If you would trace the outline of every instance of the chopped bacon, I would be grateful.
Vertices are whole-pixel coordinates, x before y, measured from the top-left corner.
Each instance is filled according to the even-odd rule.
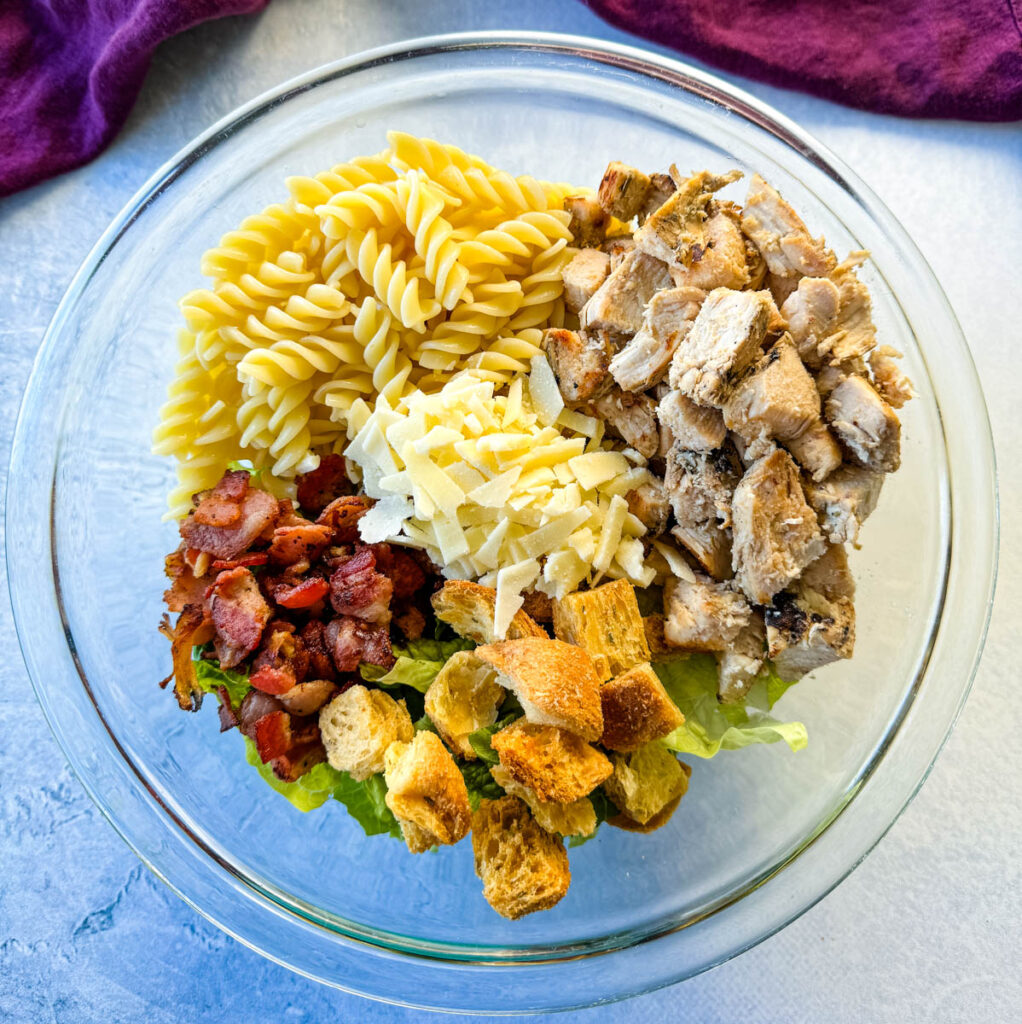
[[[219,702],[218,712],[220,723],[220,732],[228,731],[239,724],[239,720],[232,706],[228,691],[225,686],[221,686],[216,689]]]
[[[209,591],[208,603],[215,632],[214,645],[222,668],[236,667],[258,646],[271,612],[252,573],[243,566],[220,573]]]
[[[300,507],[311,512],[319,513],[336,497],[352,494],[352,486],[347,474],[343,457],[335,453],[321,458],[318,468],[308,473],[299,475],[296,479],[297,489],[297,499]]]
[[[274,601],[282,607],[294,610],[307,608],[324,599],[330,592],[330,585],[324,577],[311,577],[292,585],[281,582],[270,583],[269,589]]]
[[[254,723],[254,739],[260,757],[264,764],[287,753],[292,744],[292,736],[290,715],[282,710],[277,710],[265,715]]]
[[[201,604],[189,604],[181,612],[172,631],[165,615],[160,630],[171,639],[174,686],[175,695],[182,710],[197,711],[201,705],[203,692],[197,681],[192,655],[192,648],[206,643],[213,638],[213,626],[207,617]]]
[[[337,614],[353,616],[370,622],[387,623],[390,618],[389,603],[393,593],[393,583],[389,578],[375,571],[376,555],[372,547],[361,546],[352,557],[338,566],[330,578],[331,602]]]
[[[288,668],[275,668],[271,666],[266,666],[254,672],[250,678],[251,686],[271,695],[278,696],[287,692],[296,685],[294,676]]]
[[[253,673],[250,680],[254,688],[276,695],[286,692],[306,677],[310,660],[307,650],[299,637],[295,635],[296,628],[293,624],[280,619],[274,619],[268,626],[264,634],[262,644],[253,662]]]
[[[239,726],[242,733],[254,740],[256,722],[266,715],[282,709],[282,704],[274,697],[261,691],[253,689],[245,695],[238,710]]]
[[[326,507],[316,520],[318,524],[330,526],[333,531],[333,539],[336,544],[354,544],[359,538],[357,526],[359,520],[374,504],[374,500],[363,495],[351,495],[337,498]]]
[[[246,494],[241,505],[240,518],[235,525],[219,527],[203,524],[196,520],[196,512],[191,513],[180,525],[180,533],[188,546],[210,554],[216,559],[227,560],[235,558],[244,552],[268,527],[272,527],[279,515],[278,502],[273,496],[262,490],[251,488]]]
[[[344,617],[332,621],[326,625],[325,638],[339,672],[355,672],[362,662],[389,669],[396,663],[391,648],[388,628],[384,626],[372,626],[356,618]]]
[[[299,636],[310,658],[309,675],[314,679],[324,679],[332,681],[336,678],[334,663],[326,639],[326,627],[323,622],[316,620],[310,620],[300,631]]]
[[[276,776],[284,782],[295,782],[317,764],[326,760],[326,752],[322,742],[318,741],[294,746],[290,751],[272,761],[271,766]]]
[[[227,471],[214,488],[203,496],[192,514],[195,522],[201,525],[216,527],[228,527],[237,524],[242,514],[242,504],[249,487],[249,474],[245,471]]]
[[[186,547],[184,550],[184,559],[186,564],[192,571],[193,575],[197,578],[205,577],[209,570],[211,565],[212,559],[211,555],[196,548]]]
[[[164,592],[163,599],[170,612],[182,612],[188,604],[201,604],[207,584],[195,576],[185,557],[185,553],[181,548],[165,557],[165,574],[172,582],[171,587]]]
[[[240,567],[249,567],[265,565],[268,560],[268,554],[258,552],[240,556],[238,558],[226,560],[219,559],[212,561],[212,566],[213,570],[218,572]]]
[[[393,585],[393,595],[396,599],[409,597],[424,586],[427,577],[425,572],[414,558],[405,551],[385,543],[372,545],[376,558],[376,569],[391,580]]]
[[[311,563],[320,555],[331,541],[333,532],[330,526],[323,524],[315,524],[306,521],[299,525],[276,526],[268,553],[269,559],[277,565],[292,565],[299,562]]]
[[[422,611],[414,606],[407,606],[398,613],[394,614],[393,622],[408,641],[413,641],[420,639],[425,629],[426,620]]]

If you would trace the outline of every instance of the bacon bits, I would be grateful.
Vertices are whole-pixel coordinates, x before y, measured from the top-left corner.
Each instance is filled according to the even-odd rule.
[[[317,523],[331,527],[333,531],[333,544],[352,544],[359,540],[357,525],[359,520],[374,503],[372,499],[362,495],[352,495],[338,498],[330,503],[317,518]]]
[[[274,564],[288,566],[301,562],[309,564],[319,557],[332,540],[333,530],[329,525],[305,522],[300,525],[279,526],[275,529],[268,553],[268,557]]]
[[[347,474],[343,457],[335,453],[321,458],[318,468],[309,473],[299,475],[296,480],[298,502],[301,508],[309,512],[320,513],[331,501],[339,496],[352,494],[352,486]]]
[[[371,547],[364,546],[359,548],[353,556],[340,564],[330,578],[331,603],[338,614],[357,618],[376,623],[388,623],[390,619],[389,603],[393,594],[393,583],[389,578],[376,571],[376,554]]]
[[[292,745],[292,735],[290,717],[285,711],[273,711],[256,721],[254,727],[254,739],[261,760],[266,763],[284,755]]]
[[[356,618],[345,617],[331,621],[326,627],[325,639],[337,670],[341,672],[355,672],[363,661],[388,669],[396,663],[391,648],[388,628],[384,626],[372,626]]]
[[[210,554],[216,559],[225,560],[233,559],[247,550],[267,528],[274,524],[279,515],[278,501],[267,492],[256,489],[249,489],[240,506],[239,517],[233,526],[216,526],[203,523],[197,519],[198,507],[180,524],[180,533],[188,546]]]
[[[292,585],[275,581],[269,588],[273,599],[277,604],[285,608],[293,610],[305,609],[324,599],[330,592],[330,585],[326,579],[321,577],[310,577]]]
[[[215,632],[214,645],[222,667],[232,668],[238,665],[258,646],[271,612],[252,573],[246,568],[240,567],[219,573],[209,592],[208,605]]]

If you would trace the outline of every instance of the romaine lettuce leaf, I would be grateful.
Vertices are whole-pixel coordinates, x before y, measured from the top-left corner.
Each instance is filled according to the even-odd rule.
[[[481,761],[459,762],[459,767],[465,780],[470,806],[473,812],[478,809],[481,799],[498,799],[504,795],[504,791],[492,777],[488,764]]]
[[[729,704],[719,703],[717,699],[717,669],[715,659],[710,655],[699,654],[680,661],[657,664],[653,666],[672,699],[685,716],[684,724],[664,739],[666,745],[677,752],[710,759],[721,750],[732,750],[755,744],[783,741],[795,752],[806,746],[808,739],[804,725],[799,722],[781,722],[767,713],[791,684],[780,679],[769,664],[741,703]]]
[[[460,638],[448,640],[423,639],[411,641],[404,647],[396,645],[392,649],[397,661],[388,672],[377,666],[363,664],[359,667],[362,678],[384,687],[401,685],[410,687],[421,693],[425,692],[450,656],[458,651],[471,649],[475,646],[471,641]]]
[[[492,749],[491,739],[494,734],[509,725],[522,715],[520,710],[516,710],[496,720],[492,725],[480,728],[469,734],[468,739],[469,743],[481,761],[487,765],[497,764],[499,760],[498,754]]]
[[[215,694],[218,688],[222,686],[226,688],[232,707],[236,710],[251,687],[248,674],[230,669],[222,669],[217,661],[204,659],[199,656],[204,648],[196,647],[193,651],[196,678],[199,685],[205,692]]]

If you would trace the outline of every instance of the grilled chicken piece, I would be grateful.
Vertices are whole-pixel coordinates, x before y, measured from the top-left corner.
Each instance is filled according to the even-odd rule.
[[[666,264],[636,249],[625,255],[621,262],[580,311],[580,320],[583,328],[604,330],[620,335],[632,335],[641,328],[645,306],[656,291],[670,286],[671,281]]]
[[[863,377],[852,375],[834,389],[825,402],[826,416],[836,437],[855,462],[867,468],[887,472],[896,471],[900,464],[900,422],[892,409]]]
[[[763,264],[765,272],[764,279],[764,285],[770,292],[779,308],[783,308],[784,303],[797,288],[801,280],[796,276],[785,277],[770,273],[766,267],[766,263],[764,259]],[[753,245],[750,239],[749,245]]]
[[[890,346],[883,345],[873,350],[870,354],[868,360],[874,386],[883,399],[894,408],[901,408],[916,395],[910,379],[902,372],[896,361],[901,358],[902,354]]]
[[[634,239],[629,235],[610,237],[601,245],[601,251],[607,253],[610,259],[610,272],[615,271],[627,254],[635,249]]]
[[[814,512],[805,499],[796,467],[787,451],[776,450],[753,464],[745,473],[734,492],[732,503],[733,529],[732,561],[736,580],[750,601],[756,604],[767,604],[773,596],[799,576],[804,568],[822,554],[826,546]]]
[[[654,457],[658,452],[660,443],[658,423],[656,417],[656,406],[652,398],[643,394],[635,394],[613,387],[608,393],[592,401],[592,408],[598,416],[606,421],[608,426],[631,447],[646,459]]]
[[[861,525],[876,507],[884,478],[883,473],[855,466],[843,466],[821,482],[807,484],[805,490],[807,499],[817,513],[824,534],[833,544],[856,543]]]
[[[746,255],[746,241],[740,230],[734,215],[720,208],[709,215],[703,226],[705,241],[702,246],[693,245],[691,262],[687,265],[671,265],[671,274],[676,286],[688,286],[708,291],[720,287],[742,289],[751,282]]]
[[[599,249],[581,249],[566,266],[562,272],[565,304],[571,312],[578,313],[585,304],[605,281],[610,272],[610,256]]]
[[[671,510],[670,502],[663,482],[654,476],[625,495],[628,506],[628,511],[637,517],[647,529],[647,537],[659,536],[666,528]]]
[[[583,196],[569,196],[564,199],[564,209],[571,214],[570,228],[575,244],[582,248],[598,247],[604,241],[608,217],[596,200]]]
[[[718,653],[718,699],[725,703],[735,702],[744,698],[762,668],[766,653],[766,632],[762,613],[752,609],[748,625],[743,628],[724,651]]]
[[[840,294],[836,285],[828,277],[805,277],[798,281],[797,287],[784,299],[781,310],[788,322],[790,334],[801,355],[816,368],[820,365],[819,344],[827,337],[836,318],[840,304]]]
[[[577,332],[561,329],[548,329],[544,332],[542,344],[558,382],[559,389],[565,401],[571,403],[589,401],[613,384],[609,373],[610,347],[606,338],[599,332]]]
[[[645,311],[642,327],[613,358],[610,365],[610,372],[621,388],[628,391],[644,391],[658,383],[664,377],[676,349],[691,328],[705,295],[700,289],[686,287],[660,290],[651,297]]]
[[[786,440],[784,444],[808,475],[815,481],[824,480],[841,465],[842,457],[841,449],[822,419],[816,419],[800,436]]]
[[[824,276],[834,269],[836,259],[826,247],[823,239],[814,239],[809,235],[807,227],[791,206],[781,198],[778,192],[755,173],[751,179],[742,217],[742,230],[756,245],[762,254],[771,273],[783,278],[806,276]]]
[[[715,192],[741,177],[741,172],[734,170],[718,176],[704,170],[681,182],[672,167],[672,177],[678,187],[657,210],[649,215],[634,236],[639,249],[669,264],[688,266],[706,250],[708,240],[705,227],[708,206]]]
[[[658,402],[657,413],[662,432],[669,431],[675,442],[692,451],[707,452],[723,446],[727,432],[722,414],[718,409],[697,405],[679,391],[670,391]]]
[[[727,650],[741,630],[750,623],[751,610],[746,600],[726,583],[720,583],[704,576],[699,576],[692,582],[672,577],[666,581],[664,592],[664,636],[668,644],[691,651],[722,651]]]
[[[617,161],[611,161],[608,166],[601,181],[598,191],[598,201],[604,211],[622,221],[629,221],[638,214],[643,207],[652,187],[652,183],[649,177],[637,169]]]
[[[852,656],[855,638],[854,585],[848,569],[846,553],[841,545],[831,545],[819,559],[807,568],[803,576],[793,588],[776,595],[771,606],[765,610],[768,652],[781,678],[792,680],[828,663]]]
[[[733,576],[732,561],[732,541],[729,532],[712,520],[698,525],[676,525],[669,532],[706,573],[719,580],[729,579]]]
[[[650,189],[642,207],[638,212],[638,221],[640,225],[652,214],[661,208],[676,190],[676,186],[670,175],[661,173],[652,173],[650,177]]]
[[[767,332],[772,304],[764,293],[735,291],[721,288],[711,292],[704,301],[693,324],[674,355],[669,374],[670,384],[698,404],[720,406],[727,401],[741,373],[758,355]]]

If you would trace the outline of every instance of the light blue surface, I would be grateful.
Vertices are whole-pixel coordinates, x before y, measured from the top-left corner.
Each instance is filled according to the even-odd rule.
[[[859,113],[795,94],[753,86],[752,90],[813,131],[853,166],[899,216],[933,264],[970,338],[987,393],[998,447],[1004,519],[1001,586],[984,664],[961,723],[922,793],[866,863],[833,894],[784,932],[729,964],[678,987],[630,1002],[570,1015],[582,1024],[654,1019],[717,1021],[1009,1021],[1022,1003],[1016,955],[1022,946],[1019,786],[1022,777],[1017,644],[1022,553],[1020,463],[1018,267],[1022,266],[1022,133],[1018,127],[901,121]],[[362,1001],[302,979],[252,953],[211,926],[156,881],[114,834],[71,775],[37,707],[19,656],[5,594],[0,600],[0,1021],[121,1024],[187,1022],[392,1022],[433,1019],[430,1015]],[[570,0],[530,0],[502,13],[496,5],[378,0],[277,0],[263,17],[205,25],[161,48],[133,118],[110,151],[89,167],[0,203],[0,278],[7,292],[0,308],[0,444],[4,474],[17,405],[45,327],[76,267],[110,219],[155,169],[208,124],[277,82],[325,61],[403,37],[443,31],[508,27],[559,30],[625,39]]]

